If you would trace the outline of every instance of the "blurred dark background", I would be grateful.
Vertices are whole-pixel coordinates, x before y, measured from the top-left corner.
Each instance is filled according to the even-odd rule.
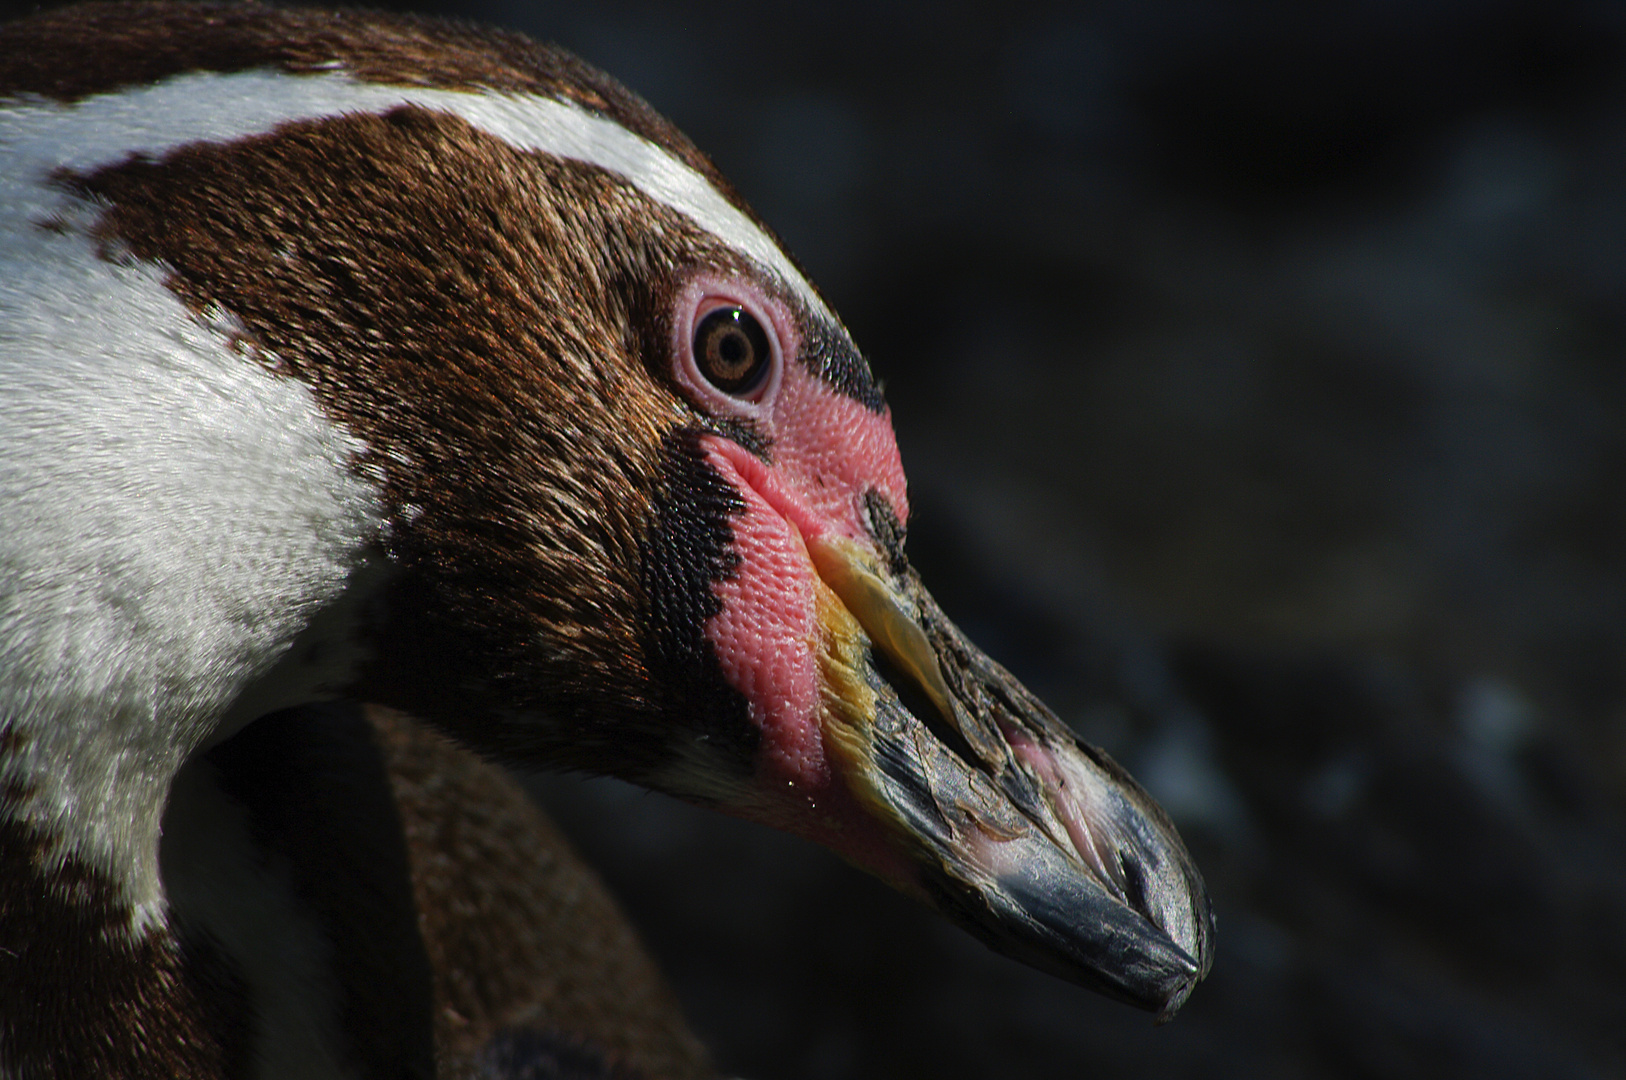
[[[497,23],[565,44],[641,92],[708,151],[808,268],[885,379],[915,503],[909,552],[949,613],[1081,731],[1122,760],[1170,809],[1209,880],[1220,920],[1216,968],[1175,1022],[1153,1030],[1148,1017],[1009,962],[812,847],[607,782],[542,781],[543,797],[618,891],[725,1069],[762,1080],[888,1077],[1617,1077],[1626,1075],[1626,3],[1551,1],[999,3],[523,3],[399,4]]]

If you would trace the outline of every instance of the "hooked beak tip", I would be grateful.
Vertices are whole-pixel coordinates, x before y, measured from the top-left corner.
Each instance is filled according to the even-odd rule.
[[[818,573],[846,611],[838,616],[862,644],[848,653],[863,657],[847,684],[864,686],[864,707],[826,720],[828,737],[841,745],[846,783],[880,821],[917,875],[916,885],[931,903],[995,950],[1159,1015],[1158,1023],[1171,1019],[1209,968],[1213,920],[1200,876],[1163,810],[1109,756],[1084,744],[1004,669],[980,652],[941,612],[912,571],[891,574],[873,553],[850,540],[822,538],[807,543]]]

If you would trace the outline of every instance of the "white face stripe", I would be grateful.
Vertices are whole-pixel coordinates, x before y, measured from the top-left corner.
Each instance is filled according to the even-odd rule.
[[[381,113],[408,104],[456,115],[480,130],[519,148],[592,164],[623,177],[650,198],[681,213],[777,277],[819,317],[834,317],[777,244],[696,170],[648,140],[573,103],[538,95],[455,91],[364,83],[340,72],[305,75],[255,70],[236,73],[189,73],[149,86],[125,89],[64,105],[33,99],[0,104],[0,155],[22,155],[47,171],[59,167],[85,172],[138,153],[160,156],[180,146],[197,141],[228,141],[270,132],[282,124],[356,113]]]
[[[174,769],[208,737],[242,689],[273,666],[315,612],[341,594],[362,550],[382,525],[377,492],[352,466],[366,447],[327,418],[310,388],[244,358],[229,342],[238,327],[217,309],[196,317],[166,284],[163,267],[108,261],[85,231],[95,209],[46,182],[55,167],[124,158],[146,145],[138,116],[115,109],[85,117],[59,105],[14,102],[0,108],[0,718],[26,734],[18,749],[0,757],[0,785],[16,781],[34,794],[5,813],[65,842],[64,849],[121,882],[137,934],[162,923],[164,903],[156,856],[160,822]],[[39,227],[57,215],[78,227],[59,232]]]

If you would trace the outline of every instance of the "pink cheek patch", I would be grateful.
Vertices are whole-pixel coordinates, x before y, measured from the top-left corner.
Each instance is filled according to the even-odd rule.
[[[773,455],[780,483],[815,521],[804,533],[817,536],[829,528],[865,544],[872,542],[863,509],[864,495],[873,488],[886,498],[901,524],[907,521],[908,507],[904,472],[888,413],[876,414],[807,371],[800,363],[788,364],[772,410]]]
[[[735,467],[737,445],[713,436],[704,440],[708,462],[739,491],[747,506],[744,514],[733,519],[734,547],[741,561],[735,574],[714,588],[724,607],[706,626],[726,678],[749,702],[752,718],[762,730],[759,768],[763,779],[775,787],[783,785],[811,797],[830,783],[818,722],[819,693],[816,654],[815,573],[798,532]]]
[[[841,784],[833,780],[820,721],[818,590],[822,588],[803,540],[835,533],[874,548],[865,497],[874,490],[886,499],[901,524],[908,516],[905,480],[888,414],[878,415],[794,363],[785,366],[776,393],[753,414],[768,431],[770,462],[720,434],[701,437],[707,461],[743,497],[745,512],[732,519],[733,549],[741,560],[734,574],[714,587],[723,609],[708,622],[706,632],[728,682],[744,696],[762,735],[757,765],[758,781],[787,817],[773,822],[833,846],[871,868],[883,866],[887,846]]]
[[[886,498],[901,525],[907,522],[909,511],[904,473],[888,413],[877,414],[808,373],[798,363],[787,370],[769,420],[772,463],[765,463],[733,441],[715,437],[707,439],[708,455],[729,462],[732,474],[743,479],[742,488],[758,493],[778,515],[794,524],[803,536],[810,539],[834,532],[870,547],[874,543],[866,517],[865,495],[872,490]]]

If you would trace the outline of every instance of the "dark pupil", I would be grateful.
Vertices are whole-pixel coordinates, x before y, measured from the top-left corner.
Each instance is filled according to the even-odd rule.
[[[713,385],[729,394],[740,394],[756,389],[766,377],[771,353],[766,333],[760,323],[750,313],[738,308],[719,308],[706,316],[697,328],[695,343],[696,360],[702,373]]]

